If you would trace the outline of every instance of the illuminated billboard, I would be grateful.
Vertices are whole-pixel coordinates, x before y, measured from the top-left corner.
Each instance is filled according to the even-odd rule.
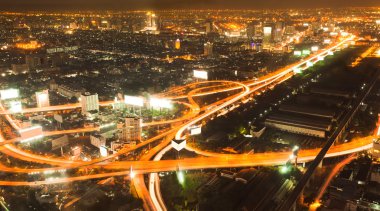
[[[203,79],[207,80],[208,78],[208,72],[199,70],[194,70],[193,73],[194,77],[197,78]]]
[[[302,52],[298,50],[296,51],[294,51],[294,56],[301,56],[302,54]]]
[[[124,99],[125,104],[130,105],[142,107],[144,104],[144,99],[142,97],[130,96],[126,95],[125,94]]]
[[[171,101],[166,99],[152,98],[150,100],[150,106],[156,108],[166,108],[171,109],[173,106]]]
[[[22,112],[22,105],[20,101],[14,101],[10,102],[10,111],[13,113],[18,113]]]
[[[265,36],[266,35],[271,34],[272,30],[272,27],[267,26],[263,28],[263,32]]]
[[[17,89],[9,89],[5,90],[0,90],[0,94],[1,100],[5,100],[9,99],[18,98],[19,96],[19,90]]]
[[[201,130],[202,132],[201,127],[202,126],[197,126],[189,128],[190,130],[190,135],[193,135],[191,136],[196,135],[197,135],[201,134]]]
[[[303,50],[302,53],[304,55],[310,55],[311,51],[310,53],[310,50]]]

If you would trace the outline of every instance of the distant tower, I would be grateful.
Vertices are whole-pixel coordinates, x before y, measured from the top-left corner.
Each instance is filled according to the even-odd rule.
[[[81,95],[81,98],[82,114],[86,114],[90,111],[98,111],[99,109],[99,105],[98,94],[92,94],[88,92],[85,92],[85,93]]]
[[[177,39],[175,42],[175,49],[179,50],[181,46],[181,43],[180,39]]]
[[[146,28],[148,28],[150,30],[156,30],[157,28],[157,18],[155,14],[151,12],[148,12],[146,15]]]
[[[213,25],[212,21],[207,21],[205,24],[205,33],[207,34],[213,31]]]
[[[263,29],[264,36],[263,37],[263,49],[268,50],[269,50],[271,46],[272,36],[272,27],[270,26],[265,26]]]
[[[281,42],[282,40],[283,33],[284,29],[284,24],[282,22],[278,22],[275,24],[275,28],[273,33],[273,37],[275,42]]]
[[[37,107],[42,108],[42,107],[46,107],[50,106],[49,95],[49,94],[48,90],[44,90],[40,92],[36,92],[36,95]]]
[[[254,37],[255,28],[253,24],[251,23],[249,23],[246,28],[247,37],[250,39]]]
[[[212,56],[213,52],[213,44],[209,42],[208,42],[204,44],[204,56]]]
[[[251,21],[253,22],[248,23],[246,29],[247,37],[250,39],[258,38],[262,36],[262,33],[263,29],[261,23],[256,21]]]

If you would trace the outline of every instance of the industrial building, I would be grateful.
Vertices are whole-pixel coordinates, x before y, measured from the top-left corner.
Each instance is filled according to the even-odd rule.
[[[308,115],[310,116],[319,117],[331,119],[335,118],[335,113],[333,110],[327,109],[322,108],[313,106],[309,106],[301,105],[303,106],[297,105],[288,104],[286,105],[282,105],[280,106],[279,111],[288,112],[292,113]]]
[[[324,95],[337,97],[350,98],[352,97],[352,94],[350,92],[346,91],[333,89],[321,88],[312,88],[309,93],[318,94]]]
[[[301,134],[323,138],[326,138],[326,132],[331,131],[332,124],[330,119],[315,117],[309,117],[300,115],[283,113],[281,112],[276,112],[268,117],[265,121],[266,126],[293,133]]]

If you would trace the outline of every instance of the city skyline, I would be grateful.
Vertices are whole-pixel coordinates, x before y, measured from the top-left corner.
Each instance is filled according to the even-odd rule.
[[[224,0],[209,0],[205,1],[201,0],[186,0],[182,1],[168,0],[142,0],[138,1],[134,0],[112,0],[108,1],[100,0],[92,0],[91,3],[87,0],[74,0],[60,1],[38,0],[29,0],[28,2],[21,0],[16,0],[12,1],[4,1],[0,2],[0,10],[5,11],[17,11],[40,10],[105,10],[135,10],[139,9],[144,10],[178,9],[268,9],[311,8],[355,7],[375,7],[380,6],[380,2],[376,0],[348,0],[350,1],[341,0],[327,1],[329,0],[314,1],[292,0],[269,0],[265,1],[255,0],[238,0],[234,1]]]

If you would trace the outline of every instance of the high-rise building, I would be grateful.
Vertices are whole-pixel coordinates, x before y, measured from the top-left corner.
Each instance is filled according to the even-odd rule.
[[[283,33],[284,27],[284,26],[283,22],[277,22],[275,25],[274,31],[273,34],[273,38],[274,42],[281,42],[282,40]]]
[[[248,24],[246,29],[247,37],[250,39],[254,37],[254,29],[255,29],[253,24],[251,23],[249,24]]]
[[[48,90],[44,90],[40,92],[36,92],[36,97],[37,107],[42,108],[42,107],[46,107],[50,106],[49,95],[49,94]]]
[[[284,31],[284,35],[289,36],[294,36],[296,32],[295,26],[286,26]]]
[[[85,93],[81,95],[81,102],[82,110],[82,114],[86,114],[90,111],[98,111],[99,109],[99,105],[98,94],[92,94],[88,92],[85,92]]]
[[[254,30],[254,38],[257,39],[263,36],[263,27],[260,25],[255,25]]]
[[[141,139],[141,134],[142,130],[141,125],[142,120],[140,118],[136,117],[126,117],[125,120],[125,124],[122,130],[121,134],[121,138],[122,140],[127,142],[134,141],[140,141]]]
[[[205,33],[207,34],[211,32],[212,32],[213,28],[213,24],[212,21],[207,21],[205,24]]]
[[[151,12],[148,12],[146,15],[146,22],[145,20],[146,29],[151,30],[157,30],[157,18],[155,14]]]
[[[213,52],[213,44],[209,42],[208,42],[204,44],[204,56],[212,56]]]
[[[246,30],[247,36],[250,40],[251,39],[257,38],[261,36],[262,36],[262,27],[260,22],[254,21],[247,24],[247,26]]]
[[[181,46],[181,43],[180,39],[177,39],[175,42],[175,49],[179,50]]]
[[[270,49],[271,48],[272,36],[272,27],[270,26],[265,26],[263,29],[263,49],[266,50]]]

